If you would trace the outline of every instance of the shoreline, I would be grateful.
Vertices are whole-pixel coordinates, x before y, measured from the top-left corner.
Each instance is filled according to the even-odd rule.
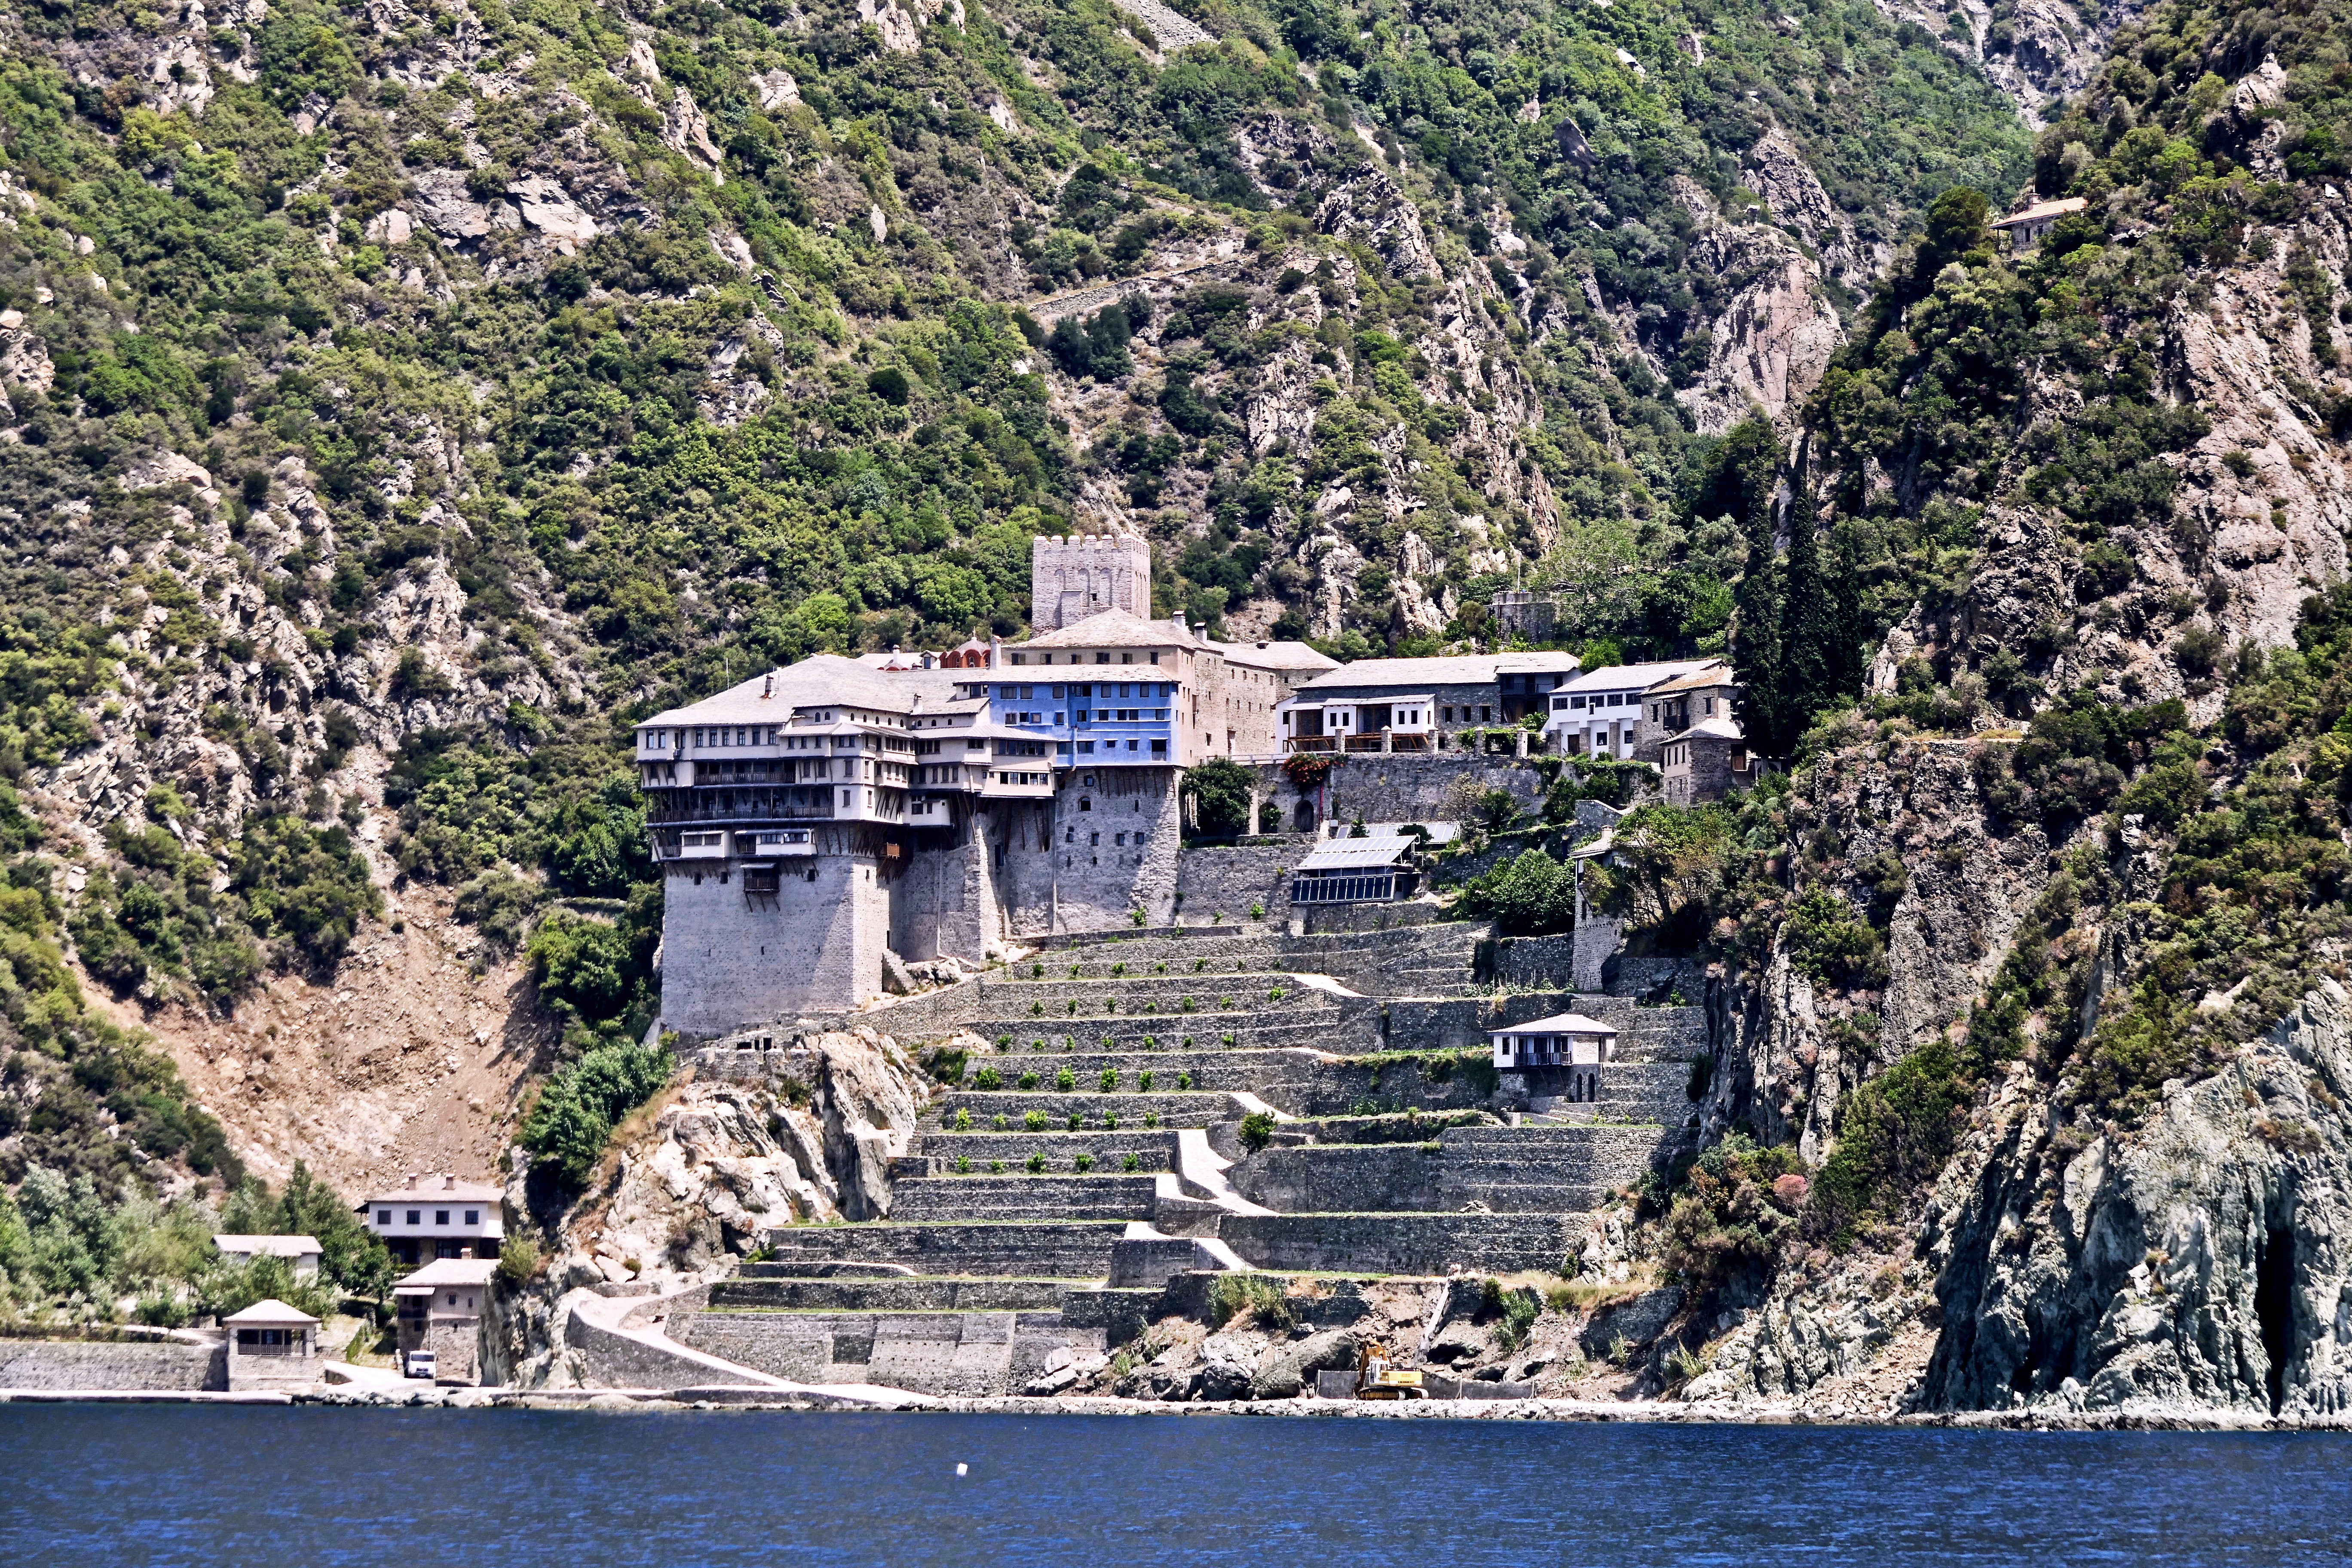
[[[817,1387],[786,1392],[753,1384],[677,1388],[535,1390],[472,1387],[279,1391],[0,1390],[0,1408],[10,1405],[135,1404],[416,1409],[628,1412],[643,1411],[837,1412],[871,1414],[1158,1417],[1240,1416],[1279,1419],[1508,1420],[1559,1423],[2058,1432],[2148,1431],[2282,1433],[2352,1433],[2352,1414],[2308,1419],[2223,1411],[1993,1411],[1919,1413],[1878,1416],[1829,1416],[1782,1407],[1538,1399],[1370,1402],[1304,1397],[1286,1400],[1171,1403],[1106,1396],[939,1397],[911,1394],[897,1405],[828,1394]]]

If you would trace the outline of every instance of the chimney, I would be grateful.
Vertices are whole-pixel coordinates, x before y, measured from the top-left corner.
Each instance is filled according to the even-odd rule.
[[[457,1178],[452,1174],[446,1174],[444,1179],[444,1191],[455,1191],[457,1184]]]
[[[417,1184],[417,1177],[412,1173],[405,1177],[404,1190],[415,1190]]]
[[[988,668],[1003,668],[1003,644],[1002,637],[992,635],[990,653],[988,658]]]
[[[761,697],[763,700],[772,698],[773,689],[773,670],[765,675]]]

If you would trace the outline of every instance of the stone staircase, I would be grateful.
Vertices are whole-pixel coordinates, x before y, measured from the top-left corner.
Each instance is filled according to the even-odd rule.
[[[1556,1268],[1581,1242],[1588,1212],[1661,1161],[1690,1119],[1688,1056],[1706,1027],[1700,1008],[1644,1008],[1615,996],[1514,996],[1511,1006],[1591,1012],[1620,1027],[1620,1052],[1589,1102],[1566,1096],[1567,1074],[1497,1075],[1481,1050],[1386,1052],[1393,996],[1433,998],[1458,1036],[1492,1010],[1471,984],[1481,929],[1461,923],[1301,938],[1261,929],[1059,940],[1022,964],[860,1018],[919,1047],[970,1030],[995,1047],[967,1059],[963,1079],[925,1106],[908,1152],[893,1161],[887,1219],[772,1230],[763,1259],[721,1285],[673,1331],[684,1343],[793,1382],[880,1384],[927,1394],[1018,1394],[1045,1370],[1119,1344],[1162,1310],[1171,1270],[1239,1268],[1369,1276]],[[1271,1146],[1246,1147],[1238,1134],[1255,1110],[1276,1119]],[[1445,1113],[1425,1137],[1411,1117]],[[1338,988],[1301,974],[1344,976]]]

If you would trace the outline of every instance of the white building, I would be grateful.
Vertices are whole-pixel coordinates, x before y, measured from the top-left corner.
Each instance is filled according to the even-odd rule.
[[[402,1187],[371,1197],[357,1207],[365,1225],[384,1241],[396,1261],[412,1266],[441,1259],[497,1258],[503,1240],[502,1190],[493,1185],[461,1181],[452,1174],[409,1176]]]
[[[316,1338],[319,1320],[274,1299],[266,1299],[220,1321],[226,1338],[226,1370],[229,1393],[258,1388],[304,1386],[320,1381],[321,1358]]]
[[[288,1261],[293,1278],[298,1281],[314,1280],[319,1275],[321,1246],[313,1237],[294,1235],[219,1235],[213,1236],[213,1242],[225,1259],[241,1266],[261,1257],[278,1258]]]
[[[1598,1098],[1600,1068],[1614,1058],[1618,1035],[1616,1027],[1581,1014],[1566,1013],[1488,1031],[1494,1052],[1493,1064],[1497,1069],[1521,1072],[1542,1069],[1566,1069],[1570,1083],[1569,1100],[1589,1103]]]
[[[478,1378],[480,1321],[487,1309],[499,1262],[486,1258],[446,1258],[427,1264],[407,1276],[394,1289],[397,1343],[404,1366],[411,1351],[425,1350],[435,1353],[436,1381],[472,1384]]]
[[[1550,692],[1545,729],[1553,751],[1565,754],[1656,762],[1663,741],[1685,726],[1665,722],[1652,700],[1654,691],[1671,686],[1678,689],[1691,678],[1720,669],[1724,688],[1730,689],[1730,669],[1721,659],[1703,658],[1604,668],[1579,674]]]

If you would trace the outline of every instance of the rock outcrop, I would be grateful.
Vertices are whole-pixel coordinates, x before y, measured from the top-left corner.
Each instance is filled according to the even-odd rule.
[[[1923,1250],[1937,1271],[1944,1331],[1918,1400],[1931,1409],[1993,1409],[2022,1405],[2156,1415],[2219,1410],[2302,1416],[2340,1415],[2352,1406],[2352,1329],[2341,1309],[2352,1274],[2341,1240],[2352,1228],[2346,1175],[2352,1168],[2352,1126],[2342,1102],[2352,1091],[2352,996],[2331,979],[2305,998],[2299,1010],[2215,1078],[2168,1085],[2161,1111],[2128,1139],[2075,1124],[2037,1094],[2003,1095],[1999,1113],[1948,1175],[1929,1220]]]

